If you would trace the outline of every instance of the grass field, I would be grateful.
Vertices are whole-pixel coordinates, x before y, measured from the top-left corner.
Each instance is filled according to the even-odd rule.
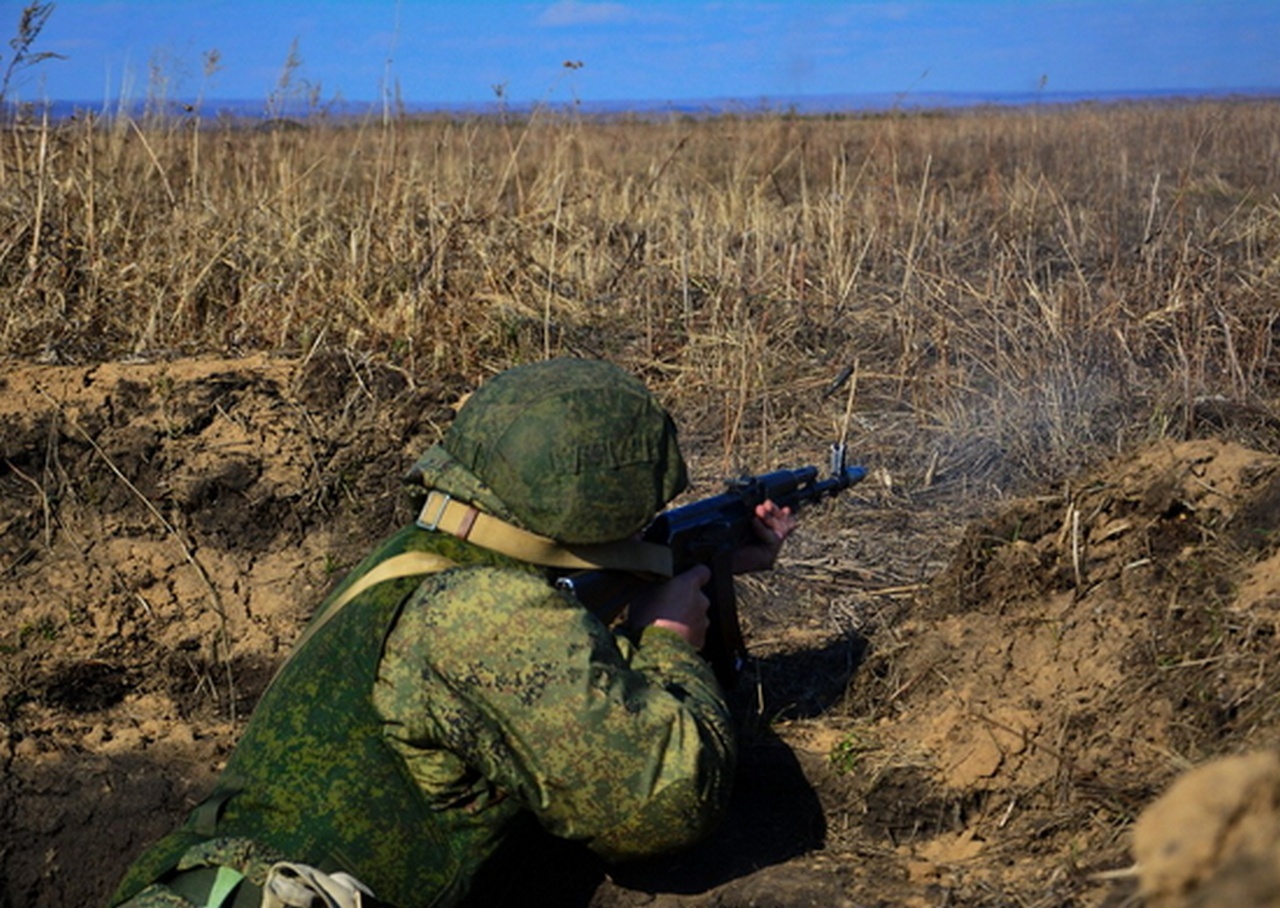
[[[1084,459],[1149,437],[1186,435],[1210,404],[1270,419],[1276,402],[1277,291],[1280,286],[1280,104],[1243,102],[1098,106],[813,119],[780,117],[595,122],[543,112],[524,119],[279,123],[275,129],[224,128],[181,121],[74,123],[7,131],[1,147],[0,354],[57,363],[194,354],[339,349],[402,367],[410,375],[447,371],[475,379],[511,363],[553,355],[605,356],[635,369],[744,464],[770,458],[771,438],[795,428],[827,385],[850,367],[856,374],[855,412],[885,413],[923,433],[929,447],[905,452],[933,477],[957,470],[1001,484],[1058,475]]]

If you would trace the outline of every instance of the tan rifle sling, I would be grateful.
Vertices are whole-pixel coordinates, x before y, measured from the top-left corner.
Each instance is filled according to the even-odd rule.
[[[349,602],[370,588],[382,582],[411,576],[432,574],[456,566],[456,562],[436,553],[417,551],[407,551],[381,562],[357,580],[340,595],[319,618],[312,622],[295,646],[295,652],[326,624]]]
[[[341,611],[343,607],[362,593],[379,583],[411,576],[432,574],[456,566],[456,562],[436,553],[416,551],[407,551],[381,562],[349,586],[329,606],[322,615],[312,621],[295,645],[292,652],[296,653],[324,626]],[[264,690],[264,697],[290,660],[292,655],[281,665]]]
[[[630,571],[666,578],[673,575],[672,551],[667,547],[637,540],[627,540],[611,543],[583,545],[564,544],[517,527],[436,490],[429,490],[417,521],[417,526],[430,531],[443,531],[474,544],[525,562],[562,569],[606,569]]]
[[[630,541],[593,545],[563,545],[551,539],[521,529],[456,500],[436,490],[430,490],[417,521],[418,526],[429,531],[442,531],[480,546],[523,561],[544,566],[575,569],[616,569],[642,573],[657,577],[671,577],[674,570],[670,548],[640,541]],[[345,590],[306,630],[294,648],[295,653],[353,599],[374,585],[390,580],[439,572],[455,566],[456,562],[436,553],[407,551],[381,562]]]

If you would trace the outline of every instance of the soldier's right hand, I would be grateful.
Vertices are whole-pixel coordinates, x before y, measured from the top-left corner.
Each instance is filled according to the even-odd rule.
[[[703,589],[711,576],[711,570],[703,565],[696,565],[688,570],[662,583],[649,588],[631,603],[628,622],[633,629],[640,630],[649,626],[664,627],[677,633],[698,650],[704,645],[709,625],[709,601]]]

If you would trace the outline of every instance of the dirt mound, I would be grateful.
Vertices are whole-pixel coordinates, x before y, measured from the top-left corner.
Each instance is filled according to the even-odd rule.
[[[1269,908],[1280,905],[1280,761],[1274,753],[1262,752],[1245,756],[1223,757],[1181,777],[1165,795],[1143,813],[1135,827],[1134,847],[1147,904],[1153,908]]]
[[[1137,816],[1191,766],[1246,749],[1274,748],[1280,735],[1280,672],[1271,656],[1280,619],[1280,458],[1217,441],[1157,445],[1039,498],[1021,500],[965,529],[929,497],[867,487],[810,516],[776,579],[744,583],[742,605],[756,667],[737,694],[755,712],[744,732],[743,772],[731,822],[714,842],[654,876],[598,877],[570,903],[620,907],[760,904],[1120,906],[1138,892],[1130,834]],[[221,765],[257,696],[327,587],[390,528],[407,519],[397,477],[446,423],[466,383],[456,378],[422,380],[337,353],[308,358],[7,368],[0,391],[0,706],[0,904],[14,907],[102,903],[128,860],[186,813]],[[1139,854],[1150,894],[1193,892],[1221,863],[1244,872],[1274,858],[1261,844],[1182,879],[1160,875],[1158,857],[1200,845],[1140,838]],[[1271,791],[1277,771],[1268,763],[1243,784],[1210,783],[1232,817],[1230,792]],[[1265,813],[1222,840],[1267,843]]]
[[[1250,745],[1273,745],[1280,727],[1280,672],[1273,657],[1280,599],[1277,517],[1280,495],[1280,458],[1212,440],[1158,446],[1107,467],[1050,496],[1024,501],[969,528],[955,558],[911,617],[895,628],[854,685],[860,711],[877,719],[851,731],[842,747],[859,772],[865,824],[911,861],[912,874],[981,903],[981,893],[1026,891],[1029,880],[1038,880],[1042,899],[1095,888],[1094,900],[1115,895],[1112,872],[1130,863],[1126,830],[1135,817],[1179,772],[1209,757]]]

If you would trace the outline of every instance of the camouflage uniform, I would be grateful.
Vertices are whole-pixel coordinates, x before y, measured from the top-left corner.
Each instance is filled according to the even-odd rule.
[[[353,874],[386,903],[402,906],[455,904],[520,816],[532,814],[551,834],[581,842],[608,861],[622,860],[676,850],[704,836],[726,807],[735,749],[725,702],[709,668],[678,634],[659,628],[646,628],[637,640],[615,634],[549,583],[544,569],[412,524],[393,536],[352,572],[328,603],[375,566],[405,551],[436,552],[457,565],[435,574],[387,580],[361,593],[333,614],[298,648],[264,696],[211,796],[182,827],[141,856],[123,881],[113,902],[138,906],[189,905],[162,882],[177,867],[229,865],[260,886],[269,865],[280,858]],[[594,525],[584,498],[574,531],[556,530],[589,543],[617,537],[643,523],[684,481],[683,464],[649,434],[646,444],[621,444],[588,460],[591,471],[611,457],[650,463],[650,490],[631,476],[613,495],[604,487],[605,513]],[[476,393],[440,446],[427,453],[411,475],[415,484],[443,488],[536,531],[516,483],[500,496],[447,446],[465,433]],[[569,371],[599,382],[603,364],[580,364]],[[525,367],[523,391],[537,393],[538,367]]]

